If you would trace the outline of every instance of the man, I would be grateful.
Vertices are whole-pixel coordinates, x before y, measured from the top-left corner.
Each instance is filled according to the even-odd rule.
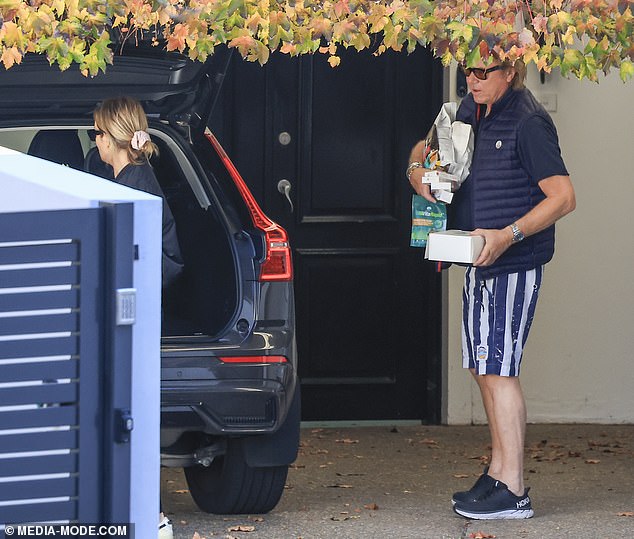
[[[492,452],[489,466],[471,489],[453,495],[454,510],[460,515],[474,519],[504,519],[533,517],[531,501],[523,479],[523,467],[526,407],[518,376],[523,349],[532,320],[545,264],[552,258],[554,251],[554,222],[575,209],[575,195],[569,176],[561,157],[556,130],[549,115],[524,86],[525,66],[519,60],[514,64],[495,60],[490,64],[464,69],[470,93],[462,102],[456,118],[473,126],[475,137],[475,148],[469,176],[454,197],[453,203],[448,207],[450,228],[469,230],[485,238],[485,245],[478,259],[466,270],[462,322],[463,366],[470,369],[479,387],[487,416],[492,442]],[[421,184],[424,143],[420,142],[411,151],[408,177],[416,192],[434,202],[428,185]]]

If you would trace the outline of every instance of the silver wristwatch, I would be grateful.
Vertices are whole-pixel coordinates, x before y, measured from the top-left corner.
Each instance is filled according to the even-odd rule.
[[[512,242],[513,244],[518,243],[525,239],[525,235],[523,233],[519,228],[515,222],[510,225],[511,231],[512,229],[513,238]]]

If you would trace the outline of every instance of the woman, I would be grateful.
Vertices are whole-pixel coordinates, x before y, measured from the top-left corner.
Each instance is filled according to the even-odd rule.
[[[113,168],[115,182],[159,196],[163,199],[162,248],[162,283],[163,289],[176,278],[183,267],[173,216],[148,159],[158,151],[157,146],[152,142],[147,131],[148,127],[147,118],[140,102],[128,97],[119,97],[103,101],[94,112],[94,130],[90,135],[95,140],[101,159]],[[172,539],[173,535],[171,523],[160,510],[158,539]]]
[[[182,271],[183,265],[173,216],[150,164],[149,159],[158,152],[158,148],[151,140],[147,131],[148,127],[147,117],[141,105],[137,100],[127,97],[119,97],[103,101],[94,112],[94,129],[90,136],[95,140],[102,161],[110,165],[114,172],[114,180],[118,183],[156,195],[163,198],[162,255],[162,287],[167,287]]]

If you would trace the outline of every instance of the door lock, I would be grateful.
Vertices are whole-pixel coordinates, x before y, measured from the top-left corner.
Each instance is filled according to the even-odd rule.
[[[285,179],[283,179],[278,182],[277,187],[278,191],[285,196],[290,206],[291,212],[293,212],[294,208],[293,203],[290,197],[291,187],[291,182]]]
[[[278,138],[279,143],[283,146],[285,146],[289,145],[292,139],[290,133],[286,132],[283,132],[279,133]]]

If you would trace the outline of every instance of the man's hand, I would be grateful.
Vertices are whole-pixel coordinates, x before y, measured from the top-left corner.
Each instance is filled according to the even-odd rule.
[[[433,196],[429,184],[423,184],[422,179],[424,174],[428,169],[421,167],[413,169],[409,177],[409,181],[415,192],[429,201],[434,203],[438,201]],[[414,147],[411,152],[409,162],[415,162],[424,163],[426,158],[430,151],[426,146],[424,141],[419,141]]]
[[[480,255],[473,265],[476,266],[490,266],[512,245],[513,235],[509,227],[500,230],[496,229],[475,229],[470,235],[479,235],[485,237],[485,244]]]
[[[416,168],[411,172],[409,179],[411,185],[415,191],[415,192],[431,202],[438,202],[433,196],[431,192],[430,185],[422,183],[422,179],[424,174],[429,169],[421,168]]]

